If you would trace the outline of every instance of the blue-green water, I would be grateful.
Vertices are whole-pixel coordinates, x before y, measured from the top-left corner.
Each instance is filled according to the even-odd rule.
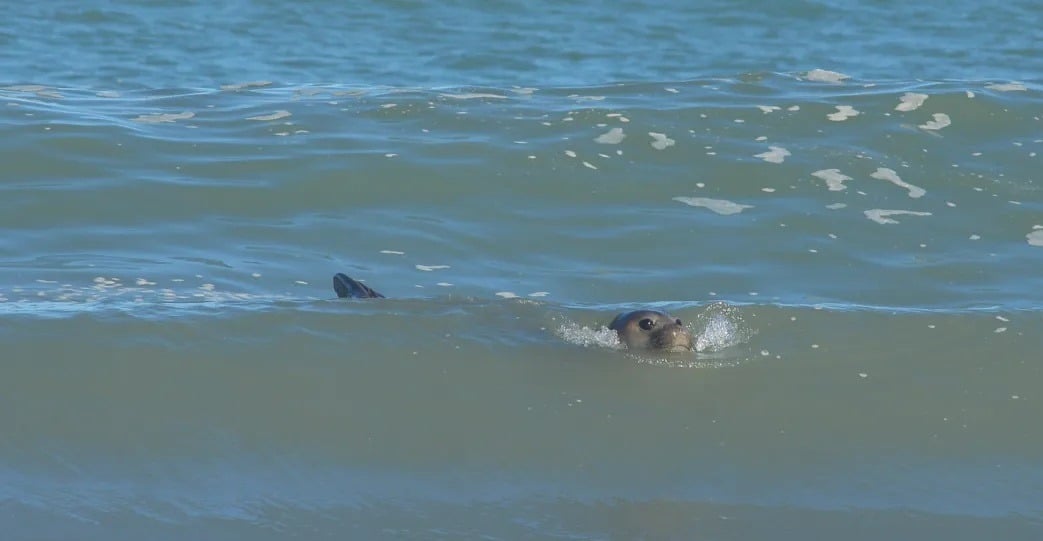
[[[1043,201],[1039,173],[1043,149],[1042,12],[1032,3],[696,2],[622,3],[479,2],[346,4],[316,1],[200,3],[57,2],[8,6],[0,34],[0,527],[10,539],[526,539],[1038,539],[1043,532],[1043,364]],[[666,357],[622,351],[603,327],[617,311],[644,306],[669,309],[697,333],[700,352]],[[329,278],[343,270],[390,297],[372,302],[335,300]]]

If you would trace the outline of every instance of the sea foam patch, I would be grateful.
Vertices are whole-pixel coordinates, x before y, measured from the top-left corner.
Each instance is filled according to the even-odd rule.
[[[845,181],[852,180],[852,178],[841,173],[839,169],[826,169],[813,172],[811,175],[825,181],[829,190],[832,191],[841,191],[848,188],[843,184]]]
[[[140,115],[132,120],[136,122],[152,124],[165,123],[173,123],[179,120],[184,120],[193,118],[196,114],[193,112],[184,112],[180,113],[160,113],[156,114]]]
[[[47,287],[16,288],[4,295],[0,295],[0,314],[13,312],[51,316],[110,310],[123,312],[130,311],[206,306],[223,309],[282,301],[307,301],[315,298],[284,294],[256,294],[232,291],[221,291],[215,284],[208,282],[199,284],[194,287],[156,288],[157,281],[139,277],[131,281],[115,277],[98,276],[88,284],[78,285],[42,280],[36,282]],[[183,284],[185,279],[170,279],[174,283]]]
[[[987,89],[1004,92],[1019,91],[1027,91],[1027,87],[1021,83],[1012,82],[1010,83],[1001,83],[985,85]]]
[[[1043,247],[1043,226],[1039,225],[1035,225],[1030,233],[1026,234],[1026,238],[1029,245]]]
[[[867,218],[877,223],[886,225],[889,224],[899,224],[899,221],[889,217],[902,215],[915,216],[931,216],[932,214],[928,212],[901,210],[887,209],[870,209],[863,212]]]
[[[224,91],[238,91],[253,88],[259,88],[271,85],[271,81],[253,81],[249,82],[221,85],[220,89]]]
[[[900,102],[895,108],[895,110],[905,112],[916,110],[923,105],[928,98],[926,94],[908,92],[899,98]]]
[[[839,105],[834,107],[838,110],[833,113],[828,114],[827,117],[829,120],[838,122],[847,120],[848,118],[852,118],[857,116],[861,113],[852,106],[844,105]]]
[[[676,140],[669,138],[665,133],[648,132],[648,135],[652,137],[653,141],[649,144],[656,150],[663,150],[676,144]]]
[[[262,121],[272,121],[292,116],[291,112],[284,110],[279,110],[267,115],[261,115],[250,117],[245,120]]]
[[[595,138],[595,142],[602,144],[613,144],[611,145],[619,144],[624,140],[626,136],[622,128],[615,127]]]
[[[706,208],[720,215],[729,215],[741,213],[745,209],[753,208],[753,206],[736,203],[728,200],[707,198],[703,197],[689,197],[679,196],[671,199],[691,206]]]
[[[765,161],[771,163],[783,163],[786,157],[791,155],[790,151],[782,147],[774,146],[769,146],[769,150],[766,152],[754,155],[754,157],[760,158]]]
[[[805,75],[805,79],[809,81],[835,83],[840,83],[851,77],[848,75],[834,71],[819,69],[815,69],[808,71]]]
[[[445,98],[461,100],[482,99],[508,99],[508,96],[504,95],[489,93],[443,93],[439,95]]]
[[[952,124],[951,119],[946,113],[936,113],[932,115],[932,120],[918,126],[920,128],[926,130],[939,130],[949,126]]]
[[[887,168],[879,168],[874,172],[869,175],[875,179],[884,180],[888,181],[900,187],[908,190],[908,194],[910,198],[919,198],[926,194],[926,190],[903,181],[894,170]]]

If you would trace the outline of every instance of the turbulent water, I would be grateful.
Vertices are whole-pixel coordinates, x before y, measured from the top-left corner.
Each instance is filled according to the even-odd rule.
[[[1039,539],[1043,532],[1043,202],[1042,12],[1033,2],[581,2],[374,2],[361,7],[335,2],[98,2],[29,3],[8,9],[0,31],[0,522],[4,539]],[[640,307],[668,309],[696,333],[698,352],[681,355],[626,351],[604,326],[616,312]],[[337,271],[362,279],[388,300],[335,300],[330,278]]]

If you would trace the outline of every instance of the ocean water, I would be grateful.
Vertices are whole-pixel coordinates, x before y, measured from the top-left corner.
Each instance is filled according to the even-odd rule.
[[[380,1],[364,5],[316,0],[301,2],[40,2],[6,6],[0,44],[0,531],[11,540],[222,539],[1040,539],[1043,532],[1043,193],[1043,53],[1043,12],[1035,2],[710,2]],[[683,319],[699,339],[697,353],[661,355],[624,350],[604,327],[616,312],[641,307],[664,309]],[[344,271],[388,296],[381,300],[336,300],[330,278]]]

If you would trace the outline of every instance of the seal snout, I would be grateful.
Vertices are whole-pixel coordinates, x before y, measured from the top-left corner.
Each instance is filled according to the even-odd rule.
[[[694,341],[690,332],[683,324],[682,320],[662,312],[650,310],[640,310],[619,314],[608,327],[616,331],[620,341],[630,349],[646,349],[673,352],[692,351]]]
[[[672,324],[665,327],[662,330],[656,337],[655,349],[660,349],[675,352],[689,351],[693,349],[693,343],[691,334],[683,325],[682,321],[677,317]]]

